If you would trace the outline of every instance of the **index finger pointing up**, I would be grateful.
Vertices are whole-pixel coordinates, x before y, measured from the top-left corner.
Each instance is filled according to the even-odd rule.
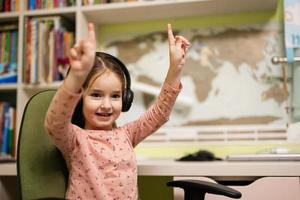
[[[169,44],[171,45],[175,45],[175,40],[172,29],[171,24],[168,24],[167,29],[168,27],[168,34]]]
[[[89,23],[88,26],[88,35],[90,39],[95,40],[96,40],[95,32],[93,23]]]

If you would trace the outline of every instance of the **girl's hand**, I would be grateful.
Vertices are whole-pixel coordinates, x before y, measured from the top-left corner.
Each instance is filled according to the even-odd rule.
[[[190,44],[187,39],[182,36],[177,36],[177,35],[174,37],[171,25],[172,24],[168,24],[168,32],[169,48],[170,64],[170,68],[174,68],[174,70],[177,70],[181,71],[185,63],[185,57]]]
[[[187,39],[182,36],[176,36],[174,37],[171,25],[169,23],[168,25],[168,30],[169,50],[169,54],[170,64],[167,76],[166,78],[166,82],[175,87],[178,87],[180,83],[181,76],[184,64],[185,64],[185,57],[190,44]]]
[[[82,78],[84,79],[90,71],[93,66],[95,60],[96,42],[96,38],[94,29],[94,25],[90,22],[88,25],[88,34],[86,38],[82,39],[79,43],[75,44],[71,50],[70,51],[70,56],[69,56],[71,68],[70,71],[70,76],[71,74],[74,76],[78,78]]]

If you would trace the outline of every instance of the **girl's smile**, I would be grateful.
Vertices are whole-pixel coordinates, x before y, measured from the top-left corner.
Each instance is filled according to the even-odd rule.
[[[96,115],[97,115],[99,120],[104,121],[109,121],[111,116],[112,116],[112,113],[97,112]]]

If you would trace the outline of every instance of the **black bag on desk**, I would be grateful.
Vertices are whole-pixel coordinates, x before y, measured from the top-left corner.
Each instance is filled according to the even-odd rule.
[[[220,158],[215,157],[215,156],[212,152],[204,150],[200,150],[192,154],[189,154],[178,159],[176,160],[179,161],[208,161],[223,160]]]

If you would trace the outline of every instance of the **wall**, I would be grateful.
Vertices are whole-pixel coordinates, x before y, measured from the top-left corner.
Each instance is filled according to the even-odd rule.
[[[168,68],[168,44],[166,30],[166,24],[170,22],[173,26],[174,32],[183,35],[189,39],[191,43],[182,80],[183,88],[169,122],[168,126],[212,125],[227,124],[284,124],[289,123],[290,117],[285,108],[290,105],[290,97],[287,89],[290,85],[284,85],[282,67],[271,64],[271,57],[276,56],[282,56],[282,39],[281,14],[279,10],[267,12],[232,14],[220,16],[192,17],[153,21],[106,25],[99,27],[101,31],[99,37],[102,45],[99,47],[117,56],[126,63],[130,71],[133,82],[132,86],[135,93],[135,99],[132,109],[120,118],[119,124],[136,119],[154,100],[152,95],[142,93],[142,89],[134,83],[138,82],[151,86],[158,93]]]
[[[282,1],[279,0],[277,10],[265,12],[230,14],[219,16],[191,17],[140,22],[134,22],[118,24],[99,25],[100,32],[98,38],[101,44],[98,48],[116,55],[125,62],[130,71],[133,82],[132,87],[135,92],[135,98],[131,111],[123,114],[118,122],[119,125],[135,119],[146,110],[155,98],[152,94],[158,94],[168,67],[168,44],[166,30],[166,24],[171,23],[176,34],[181,34],[188,38],[191,43],[182,80],[183,88],[170,119],[166,126],[233,125],[278,124],[286,125],[293,121],[286,109],[291,103],[291,82],[284,84],[284,72],[290,80],[292,76],[290,67],[272,64],[270,59],[274,56],[283,56],[283,24]],[[289,148],[293,152],[300,152],[298,144],[284,144],[280,141],[270,141],[265,142],[207,143],[169,143],[156,145],[152,144],[141,144],[136,150],[139,156],[158,157],[178,157],[201,148],[211,150],[221,157],[234,153],[268,152],[277,147]],[[145,89],[138,86],[137,82],[150,87]]]

